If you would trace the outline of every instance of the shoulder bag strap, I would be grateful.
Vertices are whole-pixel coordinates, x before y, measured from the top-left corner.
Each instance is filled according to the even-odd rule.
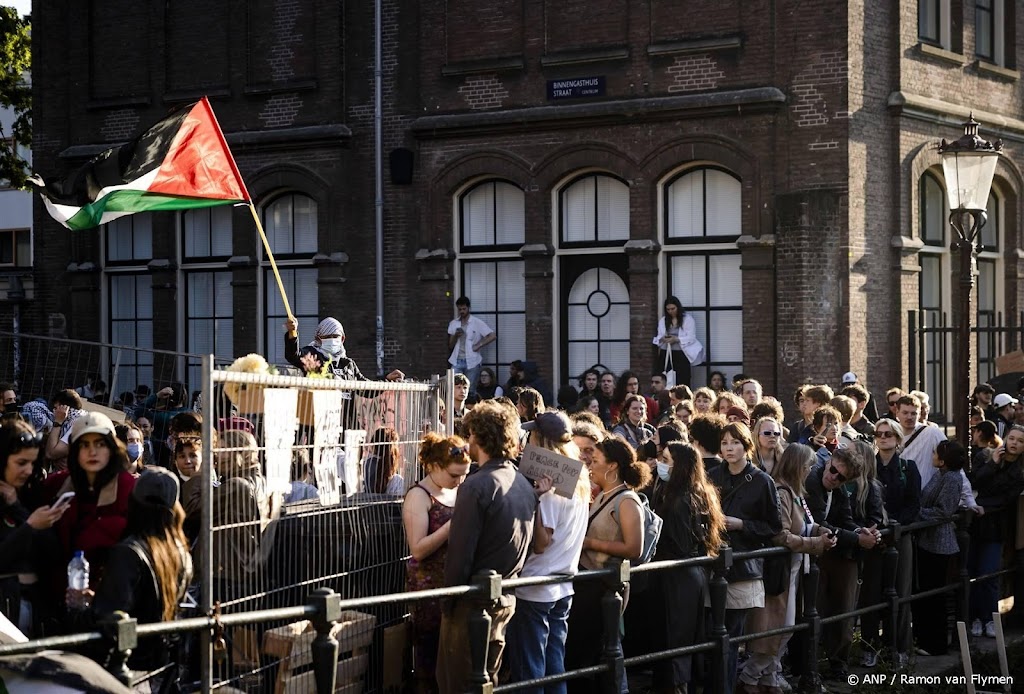
[[[923,432],[927,425],[919,427],[903,445],[902,448],[905,451],[913,442],[917,438],[919,434]]]
[[[588,527],[601,512],[610,502],[620,494],[624,493],[628,489],[624,488],[619,490],[614,494],[605,499],[595,512],[590,515],[588,522]]]
[[[666,373],[674,369],[671,345],[668,345],[668,348],[665,349],[666,355],[665,359],[664,370]]]

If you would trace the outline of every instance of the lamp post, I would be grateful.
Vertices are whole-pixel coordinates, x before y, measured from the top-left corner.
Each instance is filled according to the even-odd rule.
[[[976,252],[978,235],[987,218],[986,210],[994,173],[1002,148],[1002,142],[998,139],[994,144],[978,137],[979,124],[971,114],[964,124],[964,135],[954,142],[941,141],[937,151],[941,154],[950,214],[949,223],[957,233],[952,246],[958,250],[960,263],[959,282],[960,313],[957,333],[955,399],[954,414],[958,441],[969,450],[969,403],[971,360],[971,302],[976,270]]]

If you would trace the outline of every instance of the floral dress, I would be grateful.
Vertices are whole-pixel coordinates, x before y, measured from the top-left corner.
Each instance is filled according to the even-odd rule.
[[[432,690],[437,687],[429,685],[436,682],[435,676],[441,619],[440,601],[418,601],[410,607],[412,622],[416,679]],[[407,591],[415,591],[443,587],[445,562],[448,547],[447,543],[421,562],[410,557],[407,570]],[[428,535],[435,532],[452,518],[453,508],[442,504],[419,482],[414,485],[429,495],[431,503],[428,513]]]

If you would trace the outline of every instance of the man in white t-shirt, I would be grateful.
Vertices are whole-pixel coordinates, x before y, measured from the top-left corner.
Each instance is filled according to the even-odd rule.
[[[904,439],[903,448],[899,455],[906,460],[913,460],[916,464],[921,476],[921,485],[923,489],[935,474],[937,470],[932,463],[933,454],[938,444],[947,438],[940,428],[920,423],[920,402],[916,397],[909,395],[902,395],[897,402],[897,414],[903,433]]]
[[[470,299],[461,295],[456,302],[458,317],[448,324],[449,346],[452,350],[449,361],[454,370],[467,376],[470,383],[470,394],[474,394],[482,363],[481,350],[496,339],[496,332],[483,321],[470,314]]]
[[[508,658],[513,681],[522,681],[564,672],[565,643],[568,631],[568,617],[575,589],[570,581],[556,584],[515,589],[517,607],[508,628]],[[550,490],[550,477],[538,482],[539,503],[532,546],[533,552],[527,559],[520,576],[574,575],[577,571],[589,520],[590,489],[588,467],[583,468],[572,499],[561,496]],[[578,460],[578,447],[573,441],[573,427],[568,417],[562,412],[544,412],[522,426],[530,435],[529,443]]]

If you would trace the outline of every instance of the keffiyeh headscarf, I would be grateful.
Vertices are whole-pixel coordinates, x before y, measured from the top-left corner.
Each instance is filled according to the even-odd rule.
[[[41,432],[50,427],[53,421],[53,415],[44,401],[38,400],[27,402],[22,408],[22,416],[34,427],[36,431]]]
[[[341,322],[331,316],[322,320],[318,325],[315,332],[314,339],[309,345],[328,353],[334,358],[345,357],[346,353],[342,338],[346,335]],[[324,344],[324,339],[331,335],[335,335],[339,336],[335,343],[329,346]]]

